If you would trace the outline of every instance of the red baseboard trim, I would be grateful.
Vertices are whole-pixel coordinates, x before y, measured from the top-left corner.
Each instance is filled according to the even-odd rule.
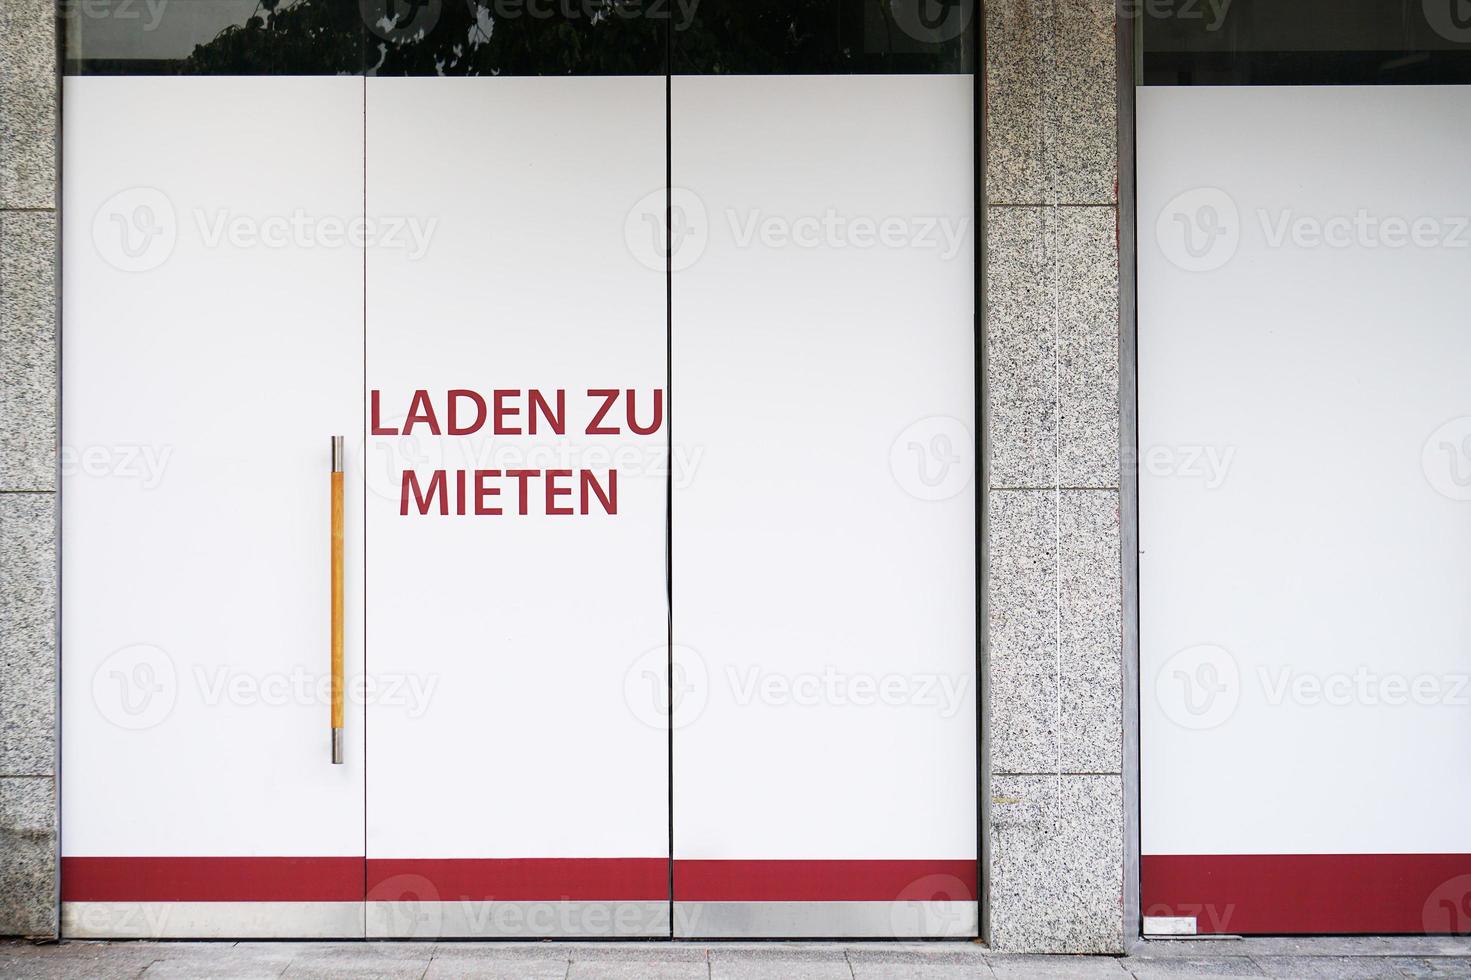
[[[368,859],[368,899],[372,901],[667,901],[669,897],[669,863],[665,858],[524,858],[516,859]]]
[[[379,859],[295,857],[67,857],[62,860],[62,900],[70,902],[349,902],[378,901],[669,901],[670,862],[663,858],[440,859]],[[674,862],[675,899],[690,902],[976,901],[978,865],[975,860],[679,860]]]
[[[61,864],[61,898],[67,902],[217,902],[236,901],[285,902],[361,902],[365,870],[361,857],[63,857]]]
[[[1374,854],[1370,855],[1148,855],[1141,857],[1141,898],[1145,916],[1195,916],[1199,934],[1281,934],[1285,935],[1471,933],[1471,854]]]
[[[677,901],[710,902],[936,901],[975,901],[978,889],[978,863],[973,860],[676,860],[674,869],[675,895]]]

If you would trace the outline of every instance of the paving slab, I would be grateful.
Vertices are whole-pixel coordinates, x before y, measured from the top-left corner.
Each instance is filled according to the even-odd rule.
[[[567,975],[567,980],[709,980],[709,964],[703,961],[671,962],[650,958],[643,960],[621,960],[581,961],[574,959]]]
[[[771,956],[755,958],[712,954],[709,963],[709,980],[768,980],[779,977],[783,980],[853,980],[854,973],[845,957],[797,958]]]
[[[1102,956],[992,954],[987,959],[994,976],[999,980],[1091,980],[1098,978],[1105,980],[1122,980],[1129,975],[1119,958]]]
[[[846,948],[847,959],[852,963],[900,963],[968,965],[985,961],[988,951],[983,945],[973,942],[932,942],[913,944],[853,945]]]
[[[570,957],[563,951],[559,956],[547,950],[540,953],[525,951],[512,955],[480,955],[468,950],[438,950],[434,956],[422,980],[519,980],[565,980],[571,965]]]
[[[1471,959],[1461,958],[1415,957],[1392,957],[1388,960],[1403,976],[1412,980],[1439,980],[1439,978],[1463,978],[1471,976]]]
[[[1251,958],[1266,975],[1284,980],[1381,980],[1399,980],[1404,976],[1390,958],[1367,956],[1257,956]]]
[[[1152,959],[1129,958],[1123,962],[1124,969],[1139,980],[1155,980],[1159,978],[1208,977],[1215,978],[1233,978],[1262,977],[1266,975],[1250,957],[1242,956],[1188,957],[1174,955]]]
[[[886,962],[878,961],[856,962],[852,964],[854,980],[993,980],[994,975],[985,959],[978,959],[973,963],[937,962]]]

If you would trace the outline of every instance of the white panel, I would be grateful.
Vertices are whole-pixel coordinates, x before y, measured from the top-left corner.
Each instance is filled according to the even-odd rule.
[[[676,226],[673,310],[674,443],[699,465],[676,479],[674,506],[675,639],[682,662],[675,680],[686,699],[675,709],[675,857],[760,859],[973,858],[976,852],[975,612],[972,81],[969,76],[674,77],[672,115]]]
[[[1139,364],[1143,852],[1149,854],[1468,852],[1471,848],[1471,701],[1471,509],[1471,333],[1465,296],[1471,213],[1471,88],[1386,86],[1374,88],[1143,88],[1139,94]]]
[[[587,388],[635,389],[644,422],[666,375],[665,277],[639,263],[624,243],[625,220],[634,203],[662,186],[665,160],[662,78],[375,78],[368,82],[368,214],[434,225],[427,252],[373,247],[368,256],[368,388],[381,390],[383,423],[402,423],[415,388],[431,391],[442,416],[448,389],[567,389],[567,434],[377,438],[370,444],[368,662],[375,672],[414,675],[434,688],[421,714],[372,710],[370,720],[369,857],[663,857],[667,855],[667,731],[663,720],[631,710],[624,697],[626,676],[647,668],[662,688],[666,655],[665,480],[657,464],[665,435],[584,436],[600,402]],[[508,514],[497,516],[400,515],[400,472],[408,464],[426,479],[434,468],[619,469],[618,513],[547,517],[538,480],[526,517],[514,513],[515,483],[497,479]]]
[[[329,436],[361,432],[362,253],[340,231],[361,212],[362,82],[352,78],[69,78],[64,87],[65,126],[63,352],[63,853],[68,856],[350,856],[363,854],[362,709],[349,704],[347,764],[329,763]],[[361,673],[361,492],[350,474],[347,511],[348,674]]]

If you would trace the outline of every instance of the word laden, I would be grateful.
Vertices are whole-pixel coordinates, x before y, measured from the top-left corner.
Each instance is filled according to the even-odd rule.
[[[538,434],[540,417],[551,433],[566,435],[566,391],[558,388],[550,401],[541,389],[497,389],[489,392],[490,398],[467,388],[446,391],[443,428],[429,391],[421,389],[414,392],[401,430],[383,425],[380,420],[380,392],[374,389],[369,396],[373,436],[409,435],[421,427],[434,435],[464,436],[480,432],[489,419],[494,435]],[[663,390],[652,391],[652,420],[647,426],[637,422],[636,393],[633,389],[587,389],[587,397],[599,404],[585,430],[588,435],[622,435],[614,408],[621,395],[625,401],[625,417],[629,431],[639,435],[653,434],[663,425]],[[466,416],[466,401],[472,414]],[[524,410],[525,428],[520,420]]]
[[[601,477],[590,469],[515,469],[433,470],[425,477],[409,468],[401,474],[400,516],[408,516],[411,507],[420,515],[500,515],[508,512],[501,496],[514,497],[514,514],[529,515],[533,499],[540,499],[539,513],[551,516],[588,515],[595,506],[611,516],[618,513],[618,470],[607,469]],[[497,436],[567,434],[567,392],[563,388],[548,393],[538,389],[497,389],[483,393],[468,389],[449,389],[439,409],[427,389],[415,390],[400,428],[382,423],[380,391],[370,394],[371,435],[376,436],[410,436],[422,431],[432,435],[466,436],[484,432]],[[637,393],[632,389],[587,389],[591,416],[583,431],[589,436],[650,435],[662,428],[664,411],[663,391],[653,390],[649,423],[640,422]]]

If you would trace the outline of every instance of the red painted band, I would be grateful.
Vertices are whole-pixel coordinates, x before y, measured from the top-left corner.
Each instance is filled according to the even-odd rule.
[[[978,890],[978,863],[973,860],[676,860],[674,874],[676,901],[809,901],[975,901]]]
[[[368,899],[374,901],[669,901],[668,860],[663,858],[520,858],[516,859],[368,859]]]
[[[664,858],[476,859],[380,859],[277,857],[69,857],[62,860],[62,899],[69,902],[362,901],[365,885],[369,901],[669,901],[669,862]],[[967,860],[683,860],[674,863],[677,901],[976,901],[978,862]]]
[[[61,864],[61,896],[66,902],[160,902],[181,901],[204,902],[244,901],[317,902],[354,902],[363,900],[364,860],[357,857],[63,857]]]
[[[1471,932],[1471,854],[1379,854],[1375,855],[1157,855],[1141,857],[1141,898],[1145,916],[1195,916],[1199,934],[1410,934]]]

